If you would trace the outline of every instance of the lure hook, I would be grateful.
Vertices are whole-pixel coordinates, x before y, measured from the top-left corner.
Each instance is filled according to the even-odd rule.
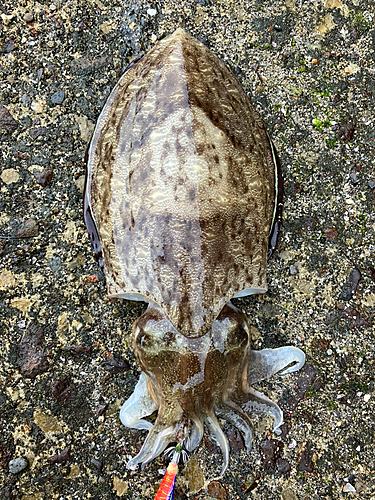
[[[172,456],[171,461],[168,466],[166,472],[160,485],[154,500],[174,500],[175,480],[177,475],[178,469],[178,463],[181,457],[184,463],[187,459],[187,452],[182,448],[182,443],[178,443],[176,447],[168,448],[165,452],[165,456]]]

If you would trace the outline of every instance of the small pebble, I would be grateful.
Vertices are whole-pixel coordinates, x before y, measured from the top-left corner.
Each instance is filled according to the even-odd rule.
[[[329,349],[326,351],[327,355],[331,356],[333,353],[334,352],[330,349]]]
[[[65,93],[63,90],[59,90],[52,94],[51,99],[52,104],[59,105],[64,101],[65,97]]]
[[[353,138],[356,126],[354,122],[350,121],[343,121],[339,126],[338,130],[337,131],[337,136],[343,140],[344,142],[348,142],[349,141]]]
[[[369,180],[368,185],[370,188],[370,189],[374,189],[375,187],[375,181],[370,181]]]
[[[49,363],[45,354],[43,346],[45,342],[44,331],[42,326],[36,322],[32,322],[28,327],[19,345],[19,354],[17,363],[20,368],[20,372],[23,377],[33,379],[38,375],[47,371],[49,367]]]
[[[36,113],[43,113],[44,111],[44,103],[41,101],[37,99],[31,103],[31,109]]]
[[[0,176],[1,180],[7,185],[9,185],[13,183],[18,182],[19,178],[19,174],[15,169],[11,168],[3,170]]]
[[[261,442],[259,447],[262,455],[262,464],[266,472],[270,473],[276,471],[277,467],[276,462],[278,458],[281,458],[281,454],[285,444],[278,440],[272,439],[266,439]]]
[[[358,184],[359,180],[358,179],[357,173],[356,172],[352,172],[351,174],[350,172],[350,178],[354,185]]]
[[[25,469],[28,465],[28,460],[22,457],[19,457],[9,462],[9,470],[12,474],[16,474],[20,472]]]
[[[44,135],[47,129],[44,127],[34,127],[29,130],[29,134],[32,139],[35,139],[39,137],[40,136]]]
[[[369,395],[371,394],[365,394],[363,398],[366,403],[369,401],[371,396]]]
[[[335,228],[331,227],[328,227],[324,232],[325,237],[329,240],[332,241],[337,235],[338,237],[338,233]]]
[[[295,266],[294,265],[290,265],[289,269],[290,275],[295,275],[297,274],[297,270]]]
[[[30,104],[31,100],[29,95],[25,93],[21,95],[21,102],[24,107],[28,107]]]
[[[34,171],[34,176],[37,183],[43,187],[45,187],[49,184],[52,179],[53,175],[53,171],[49,169],[47,169],[41,172],[39,171]]]
[[[148,9],[147,12],[148,15],[152,17],[156,15],[157,14],[157,10],[155,9]]]
[[[48,459],[49,464],[53,465],[54,464],[60,464],[71,460],[70,449],[66,448],[61,451],[61,453],[50,456]]]
[[[5,53],[8,53],[12,52],[15,48],[15,42],[11,39],[6,39],[4,43],[2,48]]]
[[[60,270],[61,266],[61,260],[60,258],[56,256],[52,256],[47,262],[47,264],[54,273],[56,273]]]
[[[8,109],[0,103],[0,135],[7,134],[11,134],[15,131],[18,126],[18,122],[14,119]]]
[[[233,453],[238,453],[240,450],[244,448],[244,441],[240,433],[237,428],[232,428],[228,433],[228,439],[230,447]]]
[[[289,445],[288,444],[288,448],[292,449],[296,447],[297,446],[297,442],[293,439]]]
[[[185,465],[184,474],[188,482],[188,486],[191,493],[195,493],[202,489],[205,483],[205,479],[203,471],[197,458],[192,456]]]
[[[303,450],[300,456],[297,470],[300,471],[306,471],[311,473],[314,469],[314,465],[313,456],[314,456],[313,447],[311,440],[308,440],[305,445]]]
[[[28,23],[32,22],[34,19],[33,13],[32,12],[28,12],[23,16],[23,20]]]
[[[285,474],[291,471],[291,467],[289,463],[286,459],[282,458],[278,458],[276,461],[276,468],[277,472],[284,474]]]
[[[130,367],[128,362],[120,357],[112,356],[102,363],[102,367],[107,371],[113,373],[118,373],[129,370]]]
[[[284,500],[297,500],[297,497],[295,491],[291,488],[287,488],[281,492],[281,499]]]
[[[38,224],[35,220],[30,218],[23,222],[19,229],[18,228],[17,236],[20,237],[26,237],[37,236],[39,231]]]
[[[66,378],[62,378],[52,382],[51,391],[55,399],[61,403],[68,403],[74,400],[76,395],[73,387],[69,384],[69,380]]]
[[[344,492],[356,492],[355,488],[349,483],[346,483],[343,489]]]
[[[207,488],[207,492],[209,497],[212,498],[219,500],[227,500],[228,498],[228,494],[224,486],[218,481],[212,481],[208,484]]]
[[[102,462],[101,461],[94,458],[92,458],[90,462],[97,470],[101,470],[102,466]]]

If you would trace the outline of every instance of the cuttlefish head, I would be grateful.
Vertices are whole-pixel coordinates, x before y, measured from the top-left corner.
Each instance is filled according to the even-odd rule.
[[[223,418],[235,425],[242,431],[247,448],[251,449],[252,433],[251,420],[239,405],[244,404],[251,410],[265,411],[273,415],[278,427],[282,422],[282,412],[272,401],[248,386],[254,378],[267,378],[275,372],[270,354],[264,360],[251,354],[249,328],[246,316],[228,301],[208,332],[200,338],[189,338],[178,332],[158,305],[150,304],[147,310],[135,323],[133,329],[133,346],[142,374],[133,394],[123,405],[120,415],[122,422],[129,427],[150,430],[139,454],[129,462],[128,467],[135,468],[139,463],[146,464],[157,456],[172,442],[182,443],[187,451],[193,451],[202,439],[205,424],[220,446],[224,456],[223,473],[228,465],[229,455],[229,445],[217,418]],[[154,426],[143,418],[152,414],[156,409],[158,413]],[[252,359],[252,377],[249,381],[249,363]],[[277,350],[264,350],[272,354]]]

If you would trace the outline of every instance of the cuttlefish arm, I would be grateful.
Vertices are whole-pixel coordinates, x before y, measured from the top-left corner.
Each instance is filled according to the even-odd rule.
[[[260,351],[250,350],[249,355],[247,379],[242,397],[242,402],[246,397],[246,401],[241,405],[243,410],[248,413],[265,413],[273,418],[274,432],[278,433],[280,427],[283,423],[283,413],[279,406],[264,394],[254,389],[250,385],[270,378],[278,372],[283,376],[298,370],[303,367],[305,360],[305,354],[298,348],[291,346],[280,347],[282,348],[270,349],[264,349]]]
[[[148,389],[146,375],[142,372],[133,393],[127,401],[123,405],[120,411],[120,419],[124,426],[137,429],[148,430],[153,426],[151,423],[144,419],[144,417],[148,416],[158,409],[158,407],[153,400]]]
[[[281,375],[283,376],[298,370],[305,364],[305,354],[298,348],[291,346],[286,346],[274,349],[264,349],[260,351],[253,350],[249,351],[248,376],[247,375],[248,384],[251,385],[260,381],[271,378],[275,374],[282,370]]]

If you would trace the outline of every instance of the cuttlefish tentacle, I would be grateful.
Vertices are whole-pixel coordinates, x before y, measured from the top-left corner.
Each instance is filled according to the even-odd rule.
[[[196,419],[192,419],[190,423],[189,434],[184,443],[186,450],[189,452],[193,451],[199,444],[202,439],[204,431],[203,421],[200,417]]]
[[[151,451],[147,455],[142,457],[142,468],[148,463],[163,452],[170,442],[176,440],[176,435],[179,425],[170,426],[159,432],[158,433],[157,426],[153,434],[156,436]]]
[[[291,346],[286,346],[274,349],[264,349],[260,351],[251,350],[249,353],[248,376],[247,377],[249,386],[264,379],[268,379],[278,372],[282,370],[281,376],[298,370],[305,364],[305,354],[298,348]],[[287,367],[293,363],[295,363],[293,366]]]
[[[250,350],[248,354],[248,363],[247,384],[245,384],[244,391],[241,396],[242,401],[247,400],[242,403],[242,408],[247,412],[259,412],[268,414],[274,419],[274,431],[278,431],[283,422],[283,413],[279,406],[262,393],[249,386],[253,384],[268,379],[278,372],[283,376],[298,370],[305,364],[305,354],[298,348],[290,346],[273,349],[264,349],[260,351]]]
[[[169,443],[175,441],[178,428],[178,424],[172,425],[165,424],[164,426],[162,425],[155,424],[150,430],[139,453],[132,459],[128,462],[127,467],[130,469],[135,470],[140,463],[142,467],[162,453]]]
[[[251,421],[247,414],[241,409],[238,405],[231,401],[226,401],[225,403],[221,403],[215,408],[215,412],[218,417],[224,419],[234,426],[238,428],[243,435],[245,444],[247,451],[251,450],[253,434],[253,426]]]
[[[278,429],[283,423],[283,413],[279,406],[266,396],[262,393],[252,388],[248,388],[248,392],[247,392],[245,397],[248,400],[241,405],[244,411],[251,413],[263,413],[267,414],[273,418],[274,422],[274,431]]]
[[[229,461],[229,444],[227,439],[213,411],[212,411],[207,414],[205,421],[211,433],[217,441],[219,445],[223,455],[223,467],[221,473],[223,475],[228,465]]]

